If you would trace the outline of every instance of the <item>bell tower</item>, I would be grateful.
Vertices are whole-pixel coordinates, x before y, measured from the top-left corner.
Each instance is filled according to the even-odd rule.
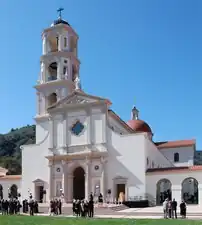
[[[63,10],[61,7],[58,11],[59,15],[58,19],[53,22],[50,27],[44,30],[42,34],[42,55],[40,60],[41,68],[38,81],[35,87],[37,91],[37,117],[42,117],[47,115],[47,109],[52,105],[63,98],[70,94],[76,89],[81,86],[80,85],[79,70],[80,62],[77,57],[77,50],[78,36],[74,30],[67,21],[63,20],[61,14]]]

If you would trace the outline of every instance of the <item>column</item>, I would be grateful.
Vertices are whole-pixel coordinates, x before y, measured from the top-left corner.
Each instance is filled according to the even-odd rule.
[[[60,194],[63,194],[64,200],[66,203],[66,196],[67,198],[66,194],[67,196],[66,189],[66,161],[62,160],[62,169],[63,169],[62,173],[63,171],[62,176],[62,193]]]
[[[86,159],[85,168],[85,199],[87,199],[88,201],[89,197],[89,161],[90,160]]]
[[[101,183],[100,187],[101,185],[100,190],[102,191],[100,191],[103,196],[103,200],[105,203],[106,197],[106,188],[105,179],[106,181],[105,174],[105,169],[106,159],[102,158],[101,159],[102,169],[101,180],[100,185]]]
[[[46,194],[49,194],[49,202],[53,197],[53,190],[52,192],[54,183],[53,176],[53,165],[52,161],[49,161],[49,193]]]
[[[202,184],[199,184],[198,187],[198,204],[201,208],[202,204]]]
[[[58,60],[57,65],[57,79],[60,79],[61,81],[63,74],[63,64],[61,60]]]
[[[44,79],[45,65],[43,61],[42,60],[41,65],[40,75],[39,79],[40,83],[44,83],[45,79]]]
[[[73,176],[70,174],[68,174],[67,179],[67,202],[70,202],[68,203],[72,202],[73,198],[72,194],[73,192]]]
[[[54,148],[54,139],[53,141],[54,135],[54,125],[53,118],[49,118],[50,133],[49,134],[49,147],[50,149]]]
[[[43,38],[43,48],[42,46],[43,50],[43,55],[47,54],[47,35],[44,35]]]

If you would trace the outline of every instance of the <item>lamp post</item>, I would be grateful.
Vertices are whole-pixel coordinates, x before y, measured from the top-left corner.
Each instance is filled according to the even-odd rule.
[[[10,197],[10,187],[8,187],[8,200]]]

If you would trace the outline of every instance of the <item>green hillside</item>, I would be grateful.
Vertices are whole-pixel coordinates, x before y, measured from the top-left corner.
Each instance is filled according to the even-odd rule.
[[[8,174],[10,175],[21,174],[21,151],[20,147],[21,145],[30,144],[34,144],[35,142],[35,125],[27,125],[27,126],[17,129],[11,129],[10,133],[4,134],[0,134],[0,166],[8,169]]]

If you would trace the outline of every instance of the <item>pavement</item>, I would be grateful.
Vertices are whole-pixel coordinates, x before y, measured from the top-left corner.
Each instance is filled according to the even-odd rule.
[[[163,217],[163,213],[162,206],[151,207],[145,208],[127,208],[123,206],[119,206],[109,205],[100,206],[96,205],[95,208],[95,218],[117,218],[138,219],[162,219]],[[202,219],[202,206],[196,205],[188,205],[187,208],[187,218],[192,219]],[[72,214],[72,204],[68,204],[63,207],[62,212],[63,210],[63,217],[73,217]],[[43,213],[38,215],[44,216],[49,216],[48,211],[48,206],[46,205],[43,205],[39,206],[39,211]],[[180,215],[179,208],[178,206],[178,209],[177,214]]]
[[[163,219],[163,216],[151,216],[153,215],[147,216],[143,216],[127,215],[95,215],[94,218],[107,219]],[[192,220],[201,220],[202,216],[191,216],[187,217],[187,219]],[[76,216],[70,215],[61,215],[57,216],[52,216],[55,217],[59,217],[72,218],[76,218]],[[37,216],[49,216],[51,215],[47,214],[43,213],[45,214],[34,214]],[[25,215],[29,215],[27,214],[22,214]]]

